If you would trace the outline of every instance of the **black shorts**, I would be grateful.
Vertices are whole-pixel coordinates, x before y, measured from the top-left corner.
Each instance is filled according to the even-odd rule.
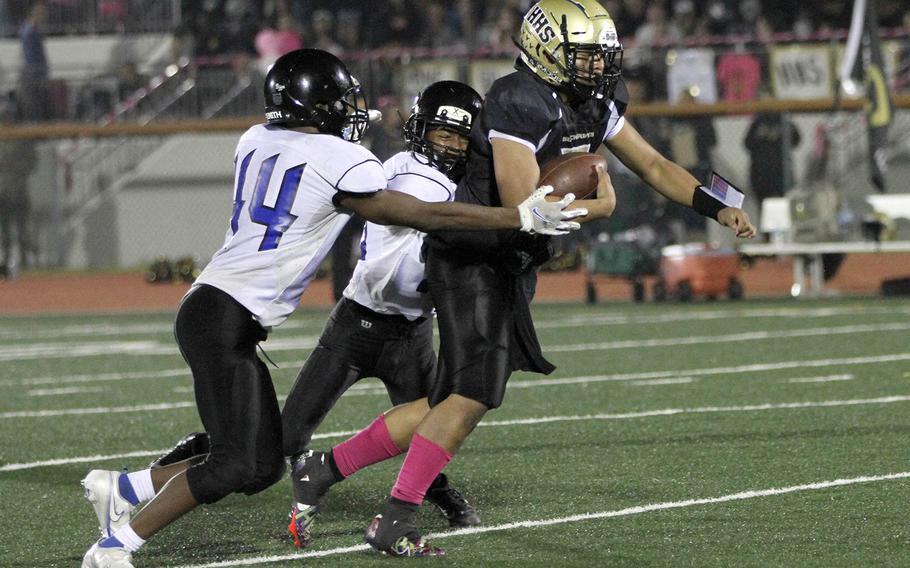
[[[257,343],[267,338],[267,333],[248,310],[226,293],[209,285],[201,285],[190,292],[180,305],[175,324],[175,334],[180,351],[191,369],[197,408],[205,431],[210,435],[211,449],[207,461],[187,469],[189,488],[198,502],[212,503],[232,492],[256,492],[273,483],[283,470],[284,462],[281,452],[281,424],[279,407],[269,372],[256,355]]]
[[[426,274],[430,292],[437,310],[440,339],[439,367],[429,402],[432,407],[454,393],[479,402],[492,409],[501,406],[508,378],[514,370],[521,370],[548,374],[556,368],[542,356],[529,308],[536,284],[536,272],[531,270],[517,275],[498,263],[474,260],[439,248],[427,247]]]
[[[343,393],[362,378],[375,377],[383,382],[393,404],[397,405],[427,396],[431,384],[435,377],[436,355],[434,350],[432,321],[426,318],[411,321],[403,316],[379,314],[344,297],[334,308],[321,335],[317,346],[308,358],[291,389],[282,412],[285,456],[293,456],[305,450],[314,432]]]

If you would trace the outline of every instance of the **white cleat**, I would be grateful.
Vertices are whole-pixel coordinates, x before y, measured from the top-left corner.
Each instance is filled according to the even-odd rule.
[[[81,481],[86,499],[92,503],[99,525],[99,529],[103,537],[109,537],[119,528],[129,523],[135,506],[120,495],[118,480],[121,472],[102,470],[93,470]],[[119,566],[119,564],[113,564],[110,566]]]
[[[84,555],[81,568],[135,568],[131,561],[131,553],[124,548],[101,548],[98,541]]]

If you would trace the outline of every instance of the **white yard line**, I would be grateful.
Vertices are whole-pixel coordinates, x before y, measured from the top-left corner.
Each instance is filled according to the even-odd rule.
[[[673,310],[654,315],[640,315],[608,314],[546,317],[542,315],[537,318],[537,327],[541,329],[551,328],[578,327],[606,324],[638,324],[701,321],[736,318],[820,318],[856,315],[885,315],[910,314],[910,307],[891,306],[887,307],[835,307],[817,308],[796,306],[785,308],[757,308],[710,310]],[[173,329],[173,322],[168,321],[157,323],[122,323],[73,324],[60,326],[56,324],[39,324],[43,327],[33,324],[25,329],[20,321],[10,325],[0,324],[0,340],[25,340],[93,336],[117,336],[145,334],[171,334]],[[322,329],[325,320],[320,317],[301,317],[290,320],[281,325],[281,330],[296,329]]]
[[[904,331],[910,330],[910,322],[883,324],[870,324],[788,330],[766,330],[729,334],[702,336],[694,336],[637,340],[626,340],[607,342],[580,344],[545,346],[544,352],[567,352],[601,350],[705,344],[727,343],[790,338],[866,333]]]
[[[171,410],[185,408],[195,408],[195,403],[191,401],[182,401],[173,403],[161,403],[115,407],[105,407],[83,408],[50,410],[16,411],[6,412],[0,413],[0,418],[4,419],[11,418],[39,418],[55,416],[74,415],[81,415],[154,411]]]
[[[107,391],[108,389],[102,386],[92,387],[79,387],[75,386],[73,387],[54,388],[42,389],[34,389],[27,391],[27,395],[32,396],[56,396],[89,393],[102,393]]]
[[[691,377],[680,377],[676,378],[659,379],[647,380],[643,380],[633,381],[626,383],[630,386],[660,386],[665,385],[688,384],[695,380]]]
[[[21,326],[9,327],[0,326],[0,340],[22,340],[47,339],[88,336],[114,336],[156,334],[173,334],[173,321],[167,322],[142,324],[130,323],[118,324],[110,323],[65,325],[61,327],[48,327],[36,329],[22,328]],[[287,321],[282,325],[281,329],[318,329],[324,327],[324,321],[307,321],[302,319],[298,321]]]
[[[502,427],[518,425],[533,425],[563,422],[574,422],[612,420],[621,420],[690,414],[746,412],[849,406],[890,404],[910,401],[910,396],[901,395],[866,399],[833,400],[809,402],[772,403],[740,406],[718,406],[683,408],[670,408],[612,414],[564,415],[537,417],[519,419],[482,421],[479,427]],[[37,462],[6,464],[0,467],[0,472],[34,468],[49,465],[62,465],[70,463],[82,463],[88,461],[104,461],[108,459],[119,459],[133,455],[139,456],[156,455],[164,452],[160,451],[143,451],[133,454],[117,454],[109,456],[100,456],[65,458]],[[332,438],[350,436],[357,431],[355,430],[323,433],[314,435],[314,439]]]
[[[910,360],[910,353],[899,353],[889,355],[835,359],[828,359],[771,363],[684,370],[654,371],[545,379],[517,380],[508,382],[508,389],[532,388],[578,384],[591,384],[605,382],[617,382],[671,378],[677,378],[681,375],[688,377],[762,372],[782,370],[786,369],[875,364]],[[0,412],[0,419],[56,416],[75,414],[96,414],[108,412],[130,412],[138,410],[169,410],[195,406],[192,401],[181,401],[174,403],[165,403],[135,406],[87,408]],[[354,385],[345,395],[355,396],[361,391],[366,391],[358,394],[380,394],[384,391],[373,382]]]
[[[653,315],[639,315],[607,314],[560,317],[550,320],[542,318],[535,322],[535,328],[542,329],[576,327],[607,324],[611,325],[665,323],[753,318],[769,318],[773,319],[788,318],[801,319],[815,317],[821,318],[827,317],[910,314],[910,307],[893,306],[885,308],[843,307],[837,308],[803,308],[733,309],[703,311],[695,310],[681,310]]]
[[[832,375],[813,377],[809,377],[791,378],[786,380],[787,383],[801,384],[804,383],[821,383],[841,381],[849,381],[855,378],[853,374],[835,374],[837,375]]]
[[[735,334],[689,336],[654,339],[627,340],[581,344],[559,345],[546,345],[543,352],[569,352],[679,346],[683,345],[729,343],[779,339],[865,333],[897,332],[910,330],[910,322],[895,322],[891,323],[821,327],[787,330],[760,330]],[[0,361],[111,355],[178,355],[176,346],[153,341],[139,342],[118,342],[112,343],[98,342],[87,344],[53,343],[0,347]],[[315,347],[318,336],[298,336],[269,341],[263,344],[267,352],[300,351]],[[0,381],[0,386],[14,386],[22,384],[60,383],[60,381],[85,382],[92,380],[91,376],[80,375],[75,377],[46,377]],[[96,380],[116,380],[120,378],[145,377],[153,376],[152,372],[140,373],[116,373],[105,375],[98,375]],[[279,363],[286,368],[290,366],[299,367],[298,361]],[[166,370],[161,373],[174,373],[180,370]]]
[[[698,498],[641,505],[617,510],[587,513],[555,518],[520,521],[496,525],[465,528],[425,535],[429,539],[436,541],[459,536],[473,535],[522,529],[533,529],[541,527],[621,517],[668,510],[717,504],[810,491],[815,491],[861,484],[891,481],[910,478],[910,471],[887,474],[837,479],[784,487],[743,491],[715,497]],[[234,566],[245,566],[319,557],[333,556],[365,551],[370,548],[364,544],[293,554],[252,557],[201,564],[181,566],[180,568],[218,568]]]

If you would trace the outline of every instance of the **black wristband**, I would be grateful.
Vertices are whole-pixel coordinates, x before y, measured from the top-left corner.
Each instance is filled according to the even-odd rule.
[[[719,211],[727,207],[724,203],[711,196],[703,186],[699,185],[695,189],[692,202],[692,209],[704,216],[717,220],[717,216]]]

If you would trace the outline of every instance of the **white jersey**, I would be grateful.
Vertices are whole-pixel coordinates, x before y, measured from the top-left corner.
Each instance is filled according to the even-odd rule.
[[[350,282],[344,292],[344,296],[378,313],[402,315],[411,320],[432,314],[432,303],[427,293],[418,292],[418,287],[424,278],[425,267],[420,253],[425,234],[415,229],[401,226],[385,226],[367,222],[364,227],[360,250],[361,254]],[[428,202],[452,201],[456,184],[438,170],[418,161],[410,152],[400,152],[386,161],[384,165],[389,189],[403,192]]]
[[[334,202],[339,192],[369,194],[385,189],[387,181],[381,163],[369,150],[335,136],[306,133],[259,124],[249,129],[239,140],[235,157],[235,184],[233,213],[223,247],[217,251],[194,285],[208,284],[226,292],[249,310],[260,324],[267,328],[278,325],[289,317],[350,215],[339,209]]]

